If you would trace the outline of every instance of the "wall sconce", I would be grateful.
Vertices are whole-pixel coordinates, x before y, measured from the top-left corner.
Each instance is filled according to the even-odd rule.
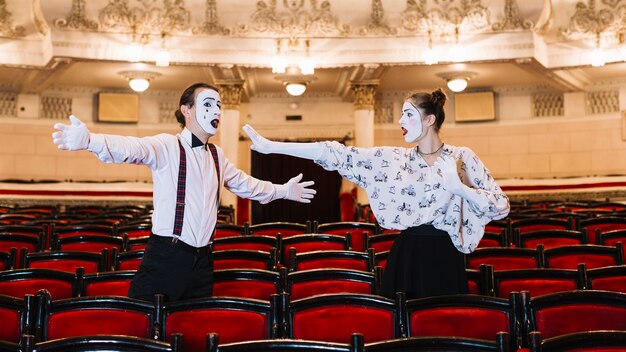
[[[454,92],[460,92],[464,90],[467,86],[470,79],[478,74],[474,72],[464,71],[458,71],[456,72],[445,72],[437,73],[436,75],[441,78],[445,80],[449,89]]]
[[[156,72],[146,71],[122,71],[117,73],[128,80],[131,89],[136,92],[142,92],[146,90],[149,86],[151,80],[160,76],[161,74]]]
[[[317,78],[310,74],[303,74],[301,68],[294,66],[288,66],[284,74],[281,74],[274,76],[274,79],[279,81],[283,83],[287,92],[293,96],[300,96],[306,91],[307,85],[311,82]]]

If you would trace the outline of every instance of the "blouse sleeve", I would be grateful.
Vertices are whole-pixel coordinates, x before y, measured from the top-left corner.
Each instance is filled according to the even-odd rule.
[[[470,187],[472,192],[476,192],[478,196],[472,201],[468,201],[470,210],[478,216],[478,218],[482,218],[484,224],[495,219],[501,219],[507,216],[510,210],[509,199],[495,181],[486,167],[474,152],[468,148],[464,148],[461,152],[461,171],[462,182]]]
[[[328,171],[336,171],[344,178],[349,181],[354,183],[360,187],[366,189],[373,183],[374,168],[373,161],[370,154],[372,149],[364,148],[359,148],[351,146],[347,146],[335,141],[329,141],[325,142],[321,142],[324,148],[322,155],[319,159],[314,161]]]

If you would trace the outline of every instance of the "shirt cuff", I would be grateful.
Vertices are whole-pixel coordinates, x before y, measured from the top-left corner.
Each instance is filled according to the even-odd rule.
[[[90,133],[90,139],[88,149],[91,152],[97,153],[96,154],[102,150],[105,144],[105,140],[103,134]]]

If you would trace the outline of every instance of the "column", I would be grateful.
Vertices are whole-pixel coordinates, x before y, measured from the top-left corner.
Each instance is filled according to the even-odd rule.
[[[239,144],[240,116],[239,106],[241,101],[241,97],[243,90],[244,80],[215,80],[220,91],[220,95],[222,102],[222,112],[220,121],[219,136],[219,144],[226,156],[233,165],[238,165],[238,148]],[[235,210],[235,216],[237,212],[237,196],[230,192],[223,192],[221,196],[221,204],[225,206],[232,205]]]
[[[354,97],[354,105],[355,109],[354,116],[354,122],[355,138],[354,145],[357,147],[370,147],[374,146],[374,110],[375,94],[380,80],[364,80],[360,81],[353,81],[351,87]],[[369,204],[365,191],[359,187],[357,190],[357,202],[361,204]]]

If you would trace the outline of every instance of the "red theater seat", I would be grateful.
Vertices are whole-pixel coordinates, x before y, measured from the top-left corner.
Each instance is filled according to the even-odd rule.
[[[184,351],[194,352],[207,350],[206,342],[207,334],[212,333],[219,334],[221,342],[228,343],[255,340],[271,339],[279,337],[280,331],[279,319],[280,301],[278,295],[273,295],[269,301],[218,297],[196,299],[167,303],[163,305],[162,323],[164,336],[168,336],[175,332],[184,335]]]
[[[384,298],[380,296],[363,294],[333,294],[319,295],[292,301],[286,305],[286,324],[287,338],[322,341],[340,343],[349,343],[352,334],[358,333],[363,335],[365,342],[371,342],[387,340],[401,337],[403,333],[401,307],[404,297],[400,292],[396,301]]]

